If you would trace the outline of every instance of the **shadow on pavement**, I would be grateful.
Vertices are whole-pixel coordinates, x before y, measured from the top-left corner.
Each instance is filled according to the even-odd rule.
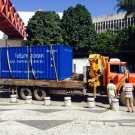
[[[64,95],[66,96],[62,95],[51,95],[51,100],[54,101],[64,101],[64,97],[71,97],[71,101],[74,102],[81,102],[85,100],[85,97],[78,95],[70,96],[68,96]]]
[[[109,104],[108,99],[109,98],[105,95],[100,95],[102,96],[97,96],[95,100],[95,102],[101,103],[104,104]]]
[[[71,97],[71,101],[74,102],[87,102],[87,100],[88,96],[75,95],[73,96],[69,96]],[[108,99],[109,98],[105,95],[99,95],[95,98],[95,102],[105,104],[109,104]],[[65,96],[63,95],[56,95],[54,96],[55,95],[51,96],[51,100],[54,101],[64,101],[64,97],[66,97],[66,94]]]
[[[10,98],[11,92],[0,91],[0,98]]]
[[[86,96],[76,95],[72,95],[74,96],[69,95],[70,98],[71,96],[71,101],[74,102],[78,102],[79,103],[83,102],[87,102],[87,98],[91,96]],[[95,97],[95,102],[105,104],[105,105],[109,104],[108,99],[109,98],[105,95],[97,95],[96,99]],[[49,95],[51,96],[51,100],[54,101],[62,101],[63,102],[64,101],[64,97],[67,97],[67,95]],[[0,92],[0,98],[10,98],[11,92],[1,91]],[[121,107],[121,102],[120,105]]]

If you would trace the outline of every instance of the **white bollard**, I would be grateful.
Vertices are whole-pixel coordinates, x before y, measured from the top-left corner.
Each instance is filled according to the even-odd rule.
[[[17,101],[17,95],[10,95],[10,102],[12,103],[16,103]]]
[[[44,105],[48,106],[51,105],[50,97],[44,97]]]
[[[25,104],[26,103],[27,104],[31,104],[32,102],[32,96],[26,96]]]
[[[95,99],[92,97],[88,97],[87,100],[88,108],[94,108],[95,106]]]
[[[65,106],[69,106],[67,107],[71,106],[71,97],[64,97],[64,100]]]
[[[119,99],[116,99],[116,98],[112,100],[111,107],[112,110],[117,110],[115,111],[119,110]]]

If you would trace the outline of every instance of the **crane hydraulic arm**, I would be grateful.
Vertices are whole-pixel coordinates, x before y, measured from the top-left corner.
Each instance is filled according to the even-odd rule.
[[[96,88],[99,86],[105,86],[106,84],[106,69],[107,65],[106,67],[109,58],[104,56],[102,56],[99,54],[91,54],[89,55],[90,67],[90,73],[89,71],[90,79],[88,81],[90,88],[91,86],[94,90],[94,96],[96,96]]]

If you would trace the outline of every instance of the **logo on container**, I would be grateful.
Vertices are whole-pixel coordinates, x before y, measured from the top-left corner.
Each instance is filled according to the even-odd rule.
[[[20,54],[15,53],[15,58],[21,59],[28,58],[29,55],[28,54],[24,54],[18,53]],[[30,54],[31,58],[44,58],[44,54]]]

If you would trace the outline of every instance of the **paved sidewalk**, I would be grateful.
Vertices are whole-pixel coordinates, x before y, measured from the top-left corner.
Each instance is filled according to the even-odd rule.
[[[25,104],[25,101],[21,100],[18,100],[18,103],[10,103],[10,99],[0,99],[0,135],[55,135],[95,135],[127,135],[131,135],[135,134],[135,113],[127,113],[126,111],[126,107],[120,106],[120,111],[107,110],[108,104],[96,103],[96,107],[92,109],[88,108],[87,107],[87,103],[85,102],[72,103],[72,107],[66,107],[64,106],[64,102],[60,101],[52,101],[52,105],[50,106],[46,106],[44,105],[44,101],[33,101],[33,104]]]

